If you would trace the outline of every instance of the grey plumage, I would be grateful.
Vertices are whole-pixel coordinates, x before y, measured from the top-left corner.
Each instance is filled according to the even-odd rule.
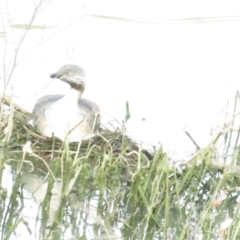
[[[81,98],[85,88],[85,73],[82,68],[81,68],[76,65],[66,65],[53,74],[51,74],[51,77],[59,79],[69,84],[72,89],[67,95],[48,95],[41,98],[37,101],[32,113],[32,119],[33,125],[42,135],[50,137],[53,134],[63,140],[67,137],[69,141],[79,141],[89,139],[97,133],[100,125],[100,111],[98,105],[86,99]]]

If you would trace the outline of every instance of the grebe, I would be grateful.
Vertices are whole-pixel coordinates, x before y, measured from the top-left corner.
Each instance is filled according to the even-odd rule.
[[[48,95],[43,97],[38,100],[34,107],[32,115],[32,125],[38,132],[44,136],[50,137],[54,135],[62,140],[66,139],[71,142],[78,142],[89,139],[97,133],[100,125],[100,111],[98,106],[94,103],[86,99],[81,98],[85,88],[85,73],[83,69],[76,65],[65,65],[55,73],[50,75],[51,78],[57,78],[67,83],[72,87],[69,93],[65,95]]]

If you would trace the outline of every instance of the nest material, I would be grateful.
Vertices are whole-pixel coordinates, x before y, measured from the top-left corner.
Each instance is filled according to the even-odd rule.
[[[34,130],[32,126],[29,124],[30,114],[23,109],[13,103],[11,99],[3,97],[1,103],[0,115],[1,119],[0,131],[5,134],[1,134],[1,142],[7,144],[10,150],[21,150],[26,143],[30,141],[32,146],[32,151],[37,154],[45,155],[53,150],[53,144],[54,146],[54,152],[61,154],[66,144],[57,138],[50,138],[42,136]],[[147,151],[141,149],[141,147],[124,133],[118,129],[111,131],[105,128],[101,128],[100,133],[89,141],[85,141],[81,142],[79,154],[81,157],[86,155],[94,157],[94,155],[98,156],[107,153],[111,152],[111,155],[116,158],[119,157],[130,162],[128,163],[135,162],[139,158],[138,154],[141,154],[147,162],[154,157]],[[79,149],[79,143],[68,143],[69,151],[75,154],[77,149]],[[88,150],[91,149],[91,152]]]

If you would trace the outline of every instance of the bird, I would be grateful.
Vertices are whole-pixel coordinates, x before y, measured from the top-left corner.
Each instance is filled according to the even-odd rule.
[[[81,98],[86,86],[86,75],[84,70],[77,65],[69,64],[62,67],[55,73],[50,75],[51,78],[56,78],[70,85],[71,89],[66,95],[46,95],[37,100],[32,112],[32,117],[31,121],[34,128],[42,135],[48,137],[52,137],[53,135],[64,141],[68,140],[70,142],[78,142],[90,139],[97,134],[100,126],[100,110],[97,104],[87,99]]]

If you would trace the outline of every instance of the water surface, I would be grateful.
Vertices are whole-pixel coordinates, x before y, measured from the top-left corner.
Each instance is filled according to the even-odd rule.
[[[125,104],[127,100],[130,104],[131,118],[127,126],[128,133],[141,142],[157,145],[161,143],[168,152],[178,158],[195,149],[190,140],[185,136],[184,131],[189,131],[202,148],[211,140],[210,130],[217,125],[221,125],[228,110],[227,103],[234,98],[235,93],[239,88],[240,38],[238,31],[240,23],[236,13],[236,6],[221,2],[216,2],[220,8],[211,8],[206,1],[196,5],[186,1],[181,4],[174,2],[180,11],[174,12],[169,4],[159,5],[155,1],[150,4],[138,3],[128,3],[124,2],[113,4],[108,1],[99,3],[95,1],[81,2],[73,0],[65,4],[54,1],[48,2],[44,1],[38,11],[32,27],[28,32],[18,52],[17,65],[10,80],[10,84],[7,93],[13,92],[14,100],[29,111],[31,111],[37,98],[43,95],[51,93],[65,93],[69,88],[63,83],[50,79],[49,75],[59,69],[62,65],[72,63],[80,65],[86,70],[88,81],[84,97],[98,103],[103,113],[103,124],[114,117],[121,123],[125,115]],[[24,33],[24,28],[29,22],[38,4],[25,0],[27,8],[16,4],[11,1],[3,1],[4,11],[2,9],[5,38],[0,38],[1,44],[1,51],[5,52],[5,57],[1,63],[2,67],[10,74],[9,67],[15,57],[15,49]],[[96,17],[97,14],[106,17]]]

